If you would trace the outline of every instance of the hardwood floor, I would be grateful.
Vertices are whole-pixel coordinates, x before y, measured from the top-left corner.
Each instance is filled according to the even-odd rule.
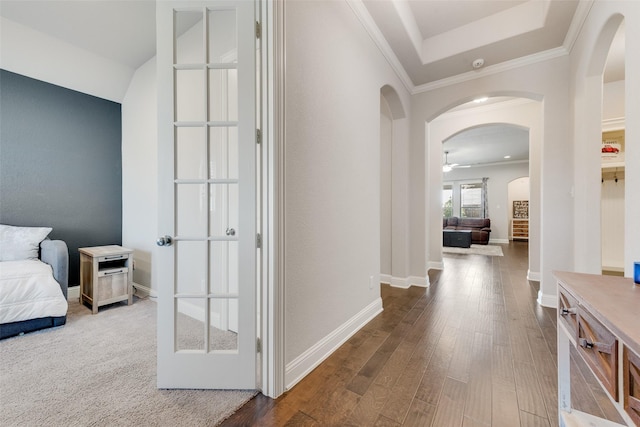
[[[526,281],[528,247],[526,242],[514,242],[503,246],[504,257],[473,255],[444,255],[445,270],[429,272],[431,284],[429,288],[396,289],[382,284],[383,311],[291,390],[276,400],[258,395],[222,424],[226,426],[431,426],[435,427],[518,426],[557,426],[556,311],[537,305],[537,283]],[[581,410],[621,422],[615,410],[579,357],[573,353],[572,384],[575,406]]]

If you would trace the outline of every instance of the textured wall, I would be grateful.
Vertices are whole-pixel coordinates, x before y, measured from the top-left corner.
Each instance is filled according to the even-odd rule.
[[[49,226],[53,228],[50,238],[66,240],[70,250],[70,286],[78,284],[79,264],[78,247],[121,243],[122,209],[121,105],[6,71],[0,69],[0,223],[27,226]]]

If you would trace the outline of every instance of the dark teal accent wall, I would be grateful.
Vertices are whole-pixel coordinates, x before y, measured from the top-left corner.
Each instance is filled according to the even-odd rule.
[[[122,204],[121,105],[116,103],[6,71],[0,69],[0,223],[21,226],[48,226],[54,228],[49,238],[65,240],[70,250],[69,286],[79,284],[79,247],[113,244],[121,244],[122,228]]]

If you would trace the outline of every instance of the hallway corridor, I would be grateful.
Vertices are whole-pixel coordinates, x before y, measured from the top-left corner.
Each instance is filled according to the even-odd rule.
[[[444,254],[445,270],[430,272],[431,288],[396,289],[382,284],[384,311],[375,318],[290,391],[275,401],[259,394],[225,422],[222,426],[453,426],[457,427],[486,426],[557,426],[556,314],[554,309],[540,307],[536,301],[538,283],[526,281],[528,246],[526,242],[513,242],[503,246],[504,257]],[[584,411],[620,420],[608,399],[594,384],[595,378],[580,375],[586,368],[573,369],[574,406]],[[573,354],[573,363],[583,364]]]

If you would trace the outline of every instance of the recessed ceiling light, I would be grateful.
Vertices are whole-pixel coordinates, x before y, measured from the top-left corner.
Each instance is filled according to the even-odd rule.
[[[506,155],[505,154],[504,159],[509,159],[512,157],[510,155]]]
[[[473,100],[474,103],[482,103],[487,101],[488,99],[488,97],[484,96],[486,97],[480,97]]]

